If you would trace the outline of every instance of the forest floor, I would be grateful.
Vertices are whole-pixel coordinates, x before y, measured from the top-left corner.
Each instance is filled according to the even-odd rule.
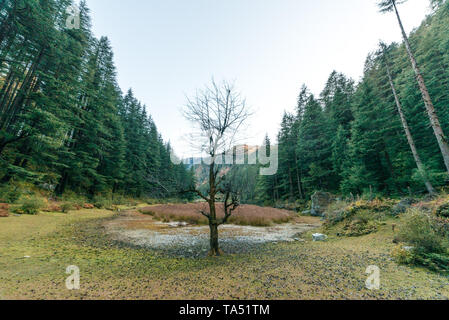
[[[0,299],[449,299],[449,278],[420,268],[412,268],[395,264],[390,254],[394,247],[392,227],[393,221],[387,221],[377,233],[355,238],[339,238],[331,236],[326,242],[311,242],[311,234],[320,230],[306,231],[300,237],[305,241],[286,241],[282,240],[260,243],[245,251],[214,258],[203,255],[192,257],[156,250],[131,242],[116,238],[111,230],[131,217],[132,213],[116,213],[104,210],[83,210],[67,213],[45,213],[35,216],[14,216],[0,219]],[[371,264],[380,267],[381,286],[379,291],[365,289],[366,270]],[[70,264],[80,268],[80,290],[66,290],[66,269]],[[307,217],[306,224],[319,224],[319,220]],[[128,224],[128,229],[136,229],[135,221]]]

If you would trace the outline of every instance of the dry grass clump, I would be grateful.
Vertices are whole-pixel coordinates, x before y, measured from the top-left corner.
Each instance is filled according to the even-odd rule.
[[[166,222],[174,221],[185,222],[198,225],[204,225],[208,224],[207,218],[201,215],[200,211],[209,212],[208,203],[191,203],[189,204],[170,204],[147,207],[140,209],[141,213],[152,215],[155,219]],[[274,224],[278,224],[287,223],[294,218],[294,213],[290,211],[271,208],[267,208],[251,205],[242,205],[235,211],[228,221],[230,224],[256,226],[270,226]],[[224,218],[224,211],[222,202],[216,204],[218,218]]]

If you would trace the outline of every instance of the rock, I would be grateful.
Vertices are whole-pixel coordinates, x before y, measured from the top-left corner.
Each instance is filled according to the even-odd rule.
[[[393,216],[397,216],[398,215],[406,212],[416,201],[414,199],[408,198],[404,198],[406,199],[402,199],[398,204],[394,206],[391,212]]]
[[[404,246],[403,249],[408,252],[410,252],[414,250],[414,247],[412,246]]]
[[[188,223],[184,222],[170,222],[172,223],[168,223],[168,226],[173,228],[184,227],[188,225]]]
[[[305,211],[304,211],[300,214],[305,215],[311,215],[311,210],[307,210]]]
[[[325,241],[328,237],[326,235],[318,233],[312,235],[313,239],[313,241]]]
[[[311,198],[312,202],[311,207],[311,215],[320,217],[324,216],[324,214],[329,205],[335,200],[334,196],[332,194],[325,192],[315,192],[315,193]]]
[[[9,204],[4,203],[0,203],[0,217],[8,217],[9,215]]]

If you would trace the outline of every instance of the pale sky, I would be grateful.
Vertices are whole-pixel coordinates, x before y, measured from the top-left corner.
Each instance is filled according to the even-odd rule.
[[[110,38],[114,51],[119,83],[124,93],[131,87],[139,100],[146,104],[165,140],[171,142],[178,156],[187,157],[197,155],[183,137],[191,131],[191,125],[183,119],[180,111],[185,104],[186,97],[194,94],[196,89],[208,84],[213,76],[218,81],[223,79],[234,81],[239,90],[247,99],[247,103],[255,113],[249,125],[247,144],[253,145],[261,143],[266,132],[275,140],[284,110],[293,111],[301,85],[305,83],[317,96],[323,88],[330,73],[335,69],[359,81],[367,54],[375,49],[380,39],[388,42],[401,40],[401,35],[394,14],[379,14],[375,0],[131,0],[88,0],[94,32],[97,37],[104,35]],[[400,7],[404,24],[408,32],[417,27],[429,12],[429,0],[410,0]]]

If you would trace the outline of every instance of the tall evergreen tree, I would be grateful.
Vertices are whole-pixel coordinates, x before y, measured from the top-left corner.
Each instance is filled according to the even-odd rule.
[[[406,49],[416,76],[419,87],[429,116],[430,121],[439,145],[448,173],[449,173],[449,144],[441,126],[440,121],[434,106],[424,79],[423,75],[412,50],[410,42],[404,28],[398,9],[397,5],[405,2],[407,0],[382,0],[378,4],[382,12],[389,12],[394,11],[396,15],[401,31]],[[433,1],[434,6],[438,2]]]
[[[388,80],[391,87],[392,91],[398,110],[405,133],[413,155],[418,169],[422,176],[425,185],[428,191],[431,195],[435,195],[435,191],[428,177],[427,173],[420,156],[417,150],[416,145],[412,136],[408,122],[404,114],[402,106],[400,101],[394,84],[390,66],[389,67],[388,49],[385,44],[381,43],[380,55],[387,70]]]

